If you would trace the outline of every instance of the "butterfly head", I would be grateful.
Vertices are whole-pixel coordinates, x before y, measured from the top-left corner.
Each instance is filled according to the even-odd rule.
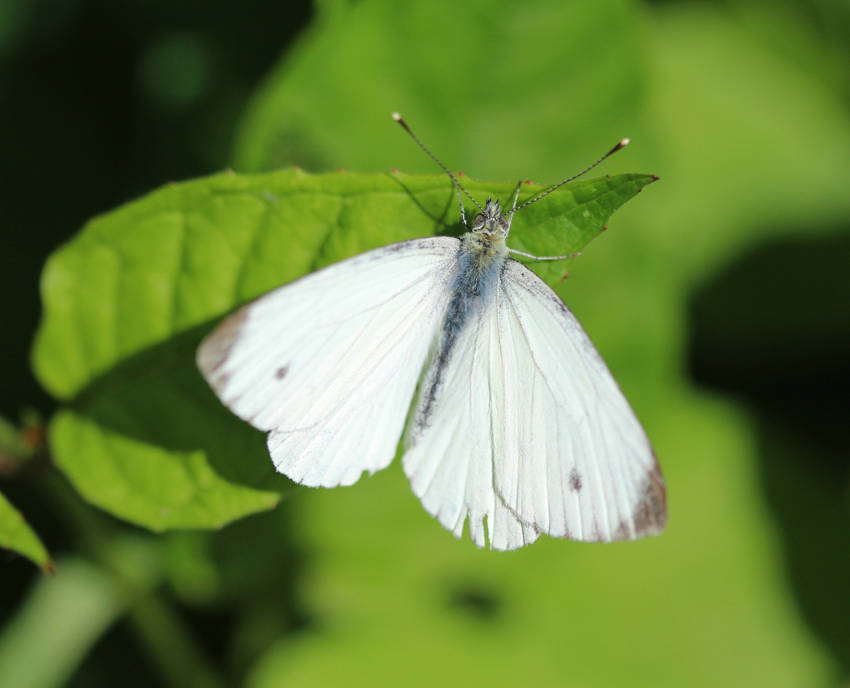
[[[493,236],[503,238],[507,236],[509,225],[508,220],[502,214],[498,200],[488,199],[482,212],[475,216],[471,228],[473,232],[489,236]]]

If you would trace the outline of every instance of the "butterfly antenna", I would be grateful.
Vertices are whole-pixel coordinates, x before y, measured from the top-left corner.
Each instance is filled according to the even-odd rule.
[[[479,211],[483,212],[483,208],[469,193],[460,183],[455,176],[439,158],[429,150],[413,132],[398,112],[393,112],[392,117],[411,137],[424,152],[448,175],[458,191],[463,193],[478,209]]]
[[[582,176],[597,166],[609,157],[629,144],[629,138],[624,138],[605,154],[592,164],[578,173],[544,190],[534,197],[526,201],[511,211],[511,216],[516,212],[536,202],[555,191],[562,186]]]

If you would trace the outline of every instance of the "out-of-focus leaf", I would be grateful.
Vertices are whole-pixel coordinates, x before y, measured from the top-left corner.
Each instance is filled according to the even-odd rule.
[[[27,523],[19,511],[0,492],[0,547],[15,551],[29,559],[46,572],[53,572],[53,566],[47,551],[36,533]]]
[[[330,174],[317,176],[290,170],[257,176],[225,174],[169,187],[96,219],[48,261],[42,283],[45,316],[35,344],[34,366],[43,384],[60,399],[73,399],[50,423],[50,448],[55,461],[88,500],[122,517],[154,529],[219,526],[245,514],[273,506],[290,483],[273,471],[261,435],[231,416],[217,401],[194,367],[194,351],[210,320],[247,300],[322,265],[397,240],[459,230],[454,190],[444,176]],[[573,183],[517,214],[512,233],[512,246],[541,256],[577,252],[602,230],[613,211],[655,179],[648,175],[621,175]],[[489,194],[508,202],[515,185],[468,182],[469,191],[483,200]],[[551,283],[562,277],[566,266],[546,263],[535,266]],[[541,186],[523,185],[521,200],[541,191]]]
[[[592,3],[567,3],[557,0],[494,4],[491,0],[416,2],[377,1],[329,6],[296,49],[288,53],[271,73],[242,122],[234,162],[239,171],[261,171],[295,163],[313,171],[334,169],[430,171],[434,165],[389,120],[390,111],[401,111],[414,129],[452,169],[458,166],[474,176],[510,180],[517,174],[554,182],[578,170],[624,136],[640,137],[640,104],[645,78],[633,3],[622,0],[598,0]]]
[[[829,684],[833,669],[807,630],[800,626],[785,593],[783,575],[762,533],[771,526],[746,459],[751,449],[748,428],[722,405],[680,390],[668,390],[643,417],[652,433],[670,491],[670,519],[667,531],[659,537],[632,543],[589,545],[545,537],[513,555],[476,549],[466,536],[457,541],[421,507],[398,463],[348,489],[301,492],[290,502],[299,515],[296,536],[309,553],[309,570],[298,587],[311,622],[309,628],[281,639],[264,654],[245,683],[250,688],[344,684],[352,686],[395,685],[401,675],[406,686],[517,686],[532,675],[537,686],[651,686],[680,684],[697,687],[757,685],[768,675],[772,684],[790,688],[806,683]]]

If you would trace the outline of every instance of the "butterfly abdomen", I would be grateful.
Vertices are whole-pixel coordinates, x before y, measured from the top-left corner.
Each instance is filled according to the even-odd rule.
[[[501,272],[508,254],[504,240],[471,232],[462,236],[458,252],[457,271],[451,286],[451,295],[441,326],[437,350],[430,363],[421,391],[416,411],[412,435],[414,440],[428,427],[434,405],[440,393],[445,371],[450,358],[455,352],[455,345],[459,336],[481,312],[498,288]]]

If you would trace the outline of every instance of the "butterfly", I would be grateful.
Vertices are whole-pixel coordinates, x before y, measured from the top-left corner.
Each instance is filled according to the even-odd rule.
[[[537,257],[506,247],[514,213],[586,172],[628,143],[626,138],[591,166],[518,206],[519,185],[507,213],[491,198],[481,207],[445,165],[417,138],[396,112],[393,117],[453,180],[466,233],[460,237],[438,236],[399,242],[338,262],[267,293],[228,316],[201,344],[196,357],[200,370],[223,404],[257,429],[267,432],[267,446],[276,469],[301,485],[331,487],[349,484],[390,464],[403,435],[403,468],[425,509],[458,538],[466,526],[476,546],[512,550],[535,541],[541,534],[590,542],[629,540],[660,533],[666,524],[666,488],[653,450],[633,411],[582,327],[554,291],[510,253],[541,260],[560,260],[571,256]],[[461,192],[478,207],[479,213],[468,224]]]

